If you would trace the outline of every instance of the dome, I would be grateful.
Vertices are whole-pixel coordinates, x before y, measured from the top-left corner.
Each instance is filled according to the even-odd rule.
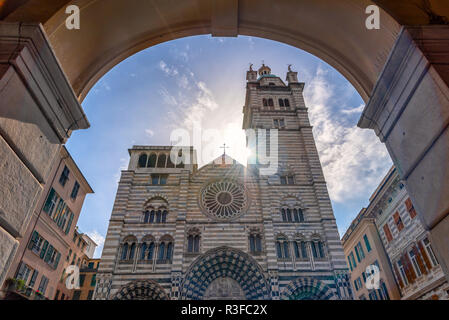
[[[271,74],[271,69],[267,66],[264,65],[264,64],[259,68],[258,72],[260,76],[264,75],[268,75]]]

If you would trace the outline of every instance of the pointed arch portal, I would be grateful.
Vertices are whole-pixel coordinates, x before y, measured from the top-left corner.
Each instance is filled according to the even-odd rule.
[[[144,280],[142,281],[134,281],[129,283],[123,287],[114,295],[113,300],[170,300],[164,289],[157,282],[150,280]]]
[[[245,253],[239,250],[227,247],[220,247],[209,251],[194,261],[186,273],[185,278],[181,286],[180,293],[181,299],[186,300],[203,300],[206,294],[206,291],[210,292],[210,286],[217,283],[216,279],[224,279],[222,280],[233,279],[225,282],[230,283],[231,289],[236,288],[238,293],[240,287],[245,298],[249,300],[270,299],[270,289],[262,269],[254,259]]]
[[[303,278],[301,277],[289,283],[282,293],[281,299],[286,300],[333,300],[337,299],[337,297],[332,289],[319,280],[311,278]]]

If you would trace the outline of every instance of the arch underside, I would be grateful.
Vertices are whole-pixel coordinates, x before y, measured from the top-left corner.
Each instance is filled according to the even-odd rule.
[[[206,291],[210,284],[215,280],[219,278],[230,278],[236,281],[240,286],[247,300],[269,299],[270,297],[268,285],[261,268],[255,260],[248,255],[238,250],[226,247],[221,247],[208,252],[194,261],[189,269],[181,286],[181,299],[188,300],[199,300],[203,299]]]
[[[374,2],[367,0],[345,0],[339,1],[317,0],[312,1],[298,0],[260,0],[256,1],[246,0],[231,1],[223,0],[157,0],[151,1],[129,0],[77,0],[81,13],[81,30],[68,30],[65,26],[66,17],[65,6],[61,6],[42,22],[57,56],[78,98],[82,101],[90,89],[104,74],[121,61],[133,54],[144,49],[163,42],[183,37],[208,34],[219,35],[226,34],[232,36],[243,35],[260,37],[285,43],[304,50],[324,60],[344,75],[353,84],[364,100],[368,98],[399,31],[400,25],[386,12],[382,11],[381,26],[380,30],[369,30],[365,29],[366,7]],[[25,14],[11,13],[7,20],[21,19]]]
[[[156,282],[151,280],[143,280],[141,281],[134,281],[128,284],[123,287],[117,292],[113,298],[113,300],[168,300],[169,298],[166,293],[164,289]]]
[[[280,299],[287,300],[333,300],[337,299],[337,298],[333,290],[322,282],[316,279],[307,277],[301,277],[296,279],[287,285],[282,294]]]

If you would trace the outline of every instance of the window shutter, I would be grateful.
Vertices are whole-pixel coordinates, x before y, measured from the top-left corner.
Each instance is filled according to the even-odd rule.
[[[74,214],[71,212],[70,216],[65,232],[65,234],[68,234],[69,233],[73,218],[74,218]]]
[[[403,257],[405,264],[406,270],[408,270],[409,279],[410,277],[409,281],[412,283],[414,282],[416,278],[416,274],[411,263],[410,258],[409,258],[407,253],[405,253]],[[407,274],[407,271],[406,272]]]
[[[43,211],[49,214],[50,214],[49,210],[55,193],[55,190],[52,188],[48,196],[44,206]]]
[[[35,271],[33,272],[32,277],[28,286],[32,288],[33,288],[34,285],[36,281],[36,279],[38,275],[38,271],[37,270],[33,270]]]
[[[49,244],[47,240],[45,240],[43,244],[43,245],[42,249],[40,253],[40,257],[41,259],[44,258],[45,254],[47,250],[48,244]]]
[[[54,249],[52,245],[50,245],[45,256],[44,261],[45,262],[49,262],[50,259],[52,255]]]
[[[58,265],[60,260],[61,254],[58,252],[55,260],[53,268],[56,269],[57,269]]]
[[[388,242],[392,241],[393,238],[390,230],[388,226],[388,224],[385,224],[383,227],[384,232],[388,241]]]
[[[422,260],[418,250],[416,246],[413,247],[413,252],[415,253],[416,259],[418,263],[420,269],[423,274],[427,274],[428,272],[425,266],[424,265],[423,260]]]
[[[423,246],[421,241],[418,241],[418,247],[420,252],[423,257],[425,264],[430,271],[432,267],[432,265],[426,252]]]
[[[413,207],[412,203],[409,197],[405,202],[405,204],[408,212],[409,211],[413,208]]]
[[[17,279],[21,279],[23,276],[23,275],[25,268],[25,264],[22,262],[20,262],[20,265],[18,270],[16,276]]]
[[[38,233],[37,231],[33,231],[32,236],[30,242],[28,246],[28,249],[32,249],[36,242],[38,238]]]

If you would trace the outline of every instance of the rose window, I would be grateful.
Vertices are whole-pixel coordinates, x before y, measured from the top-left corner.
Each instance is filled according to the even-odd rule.
[[[204,187],[200,196],[200,205],[207,214],[215,218],[222,219],[222,220],[229,219],[239,216],[247,209],[248,204],[246,192],[245,188],[241,185],[233,181],[224,181],[222,180],[213,182]]]

